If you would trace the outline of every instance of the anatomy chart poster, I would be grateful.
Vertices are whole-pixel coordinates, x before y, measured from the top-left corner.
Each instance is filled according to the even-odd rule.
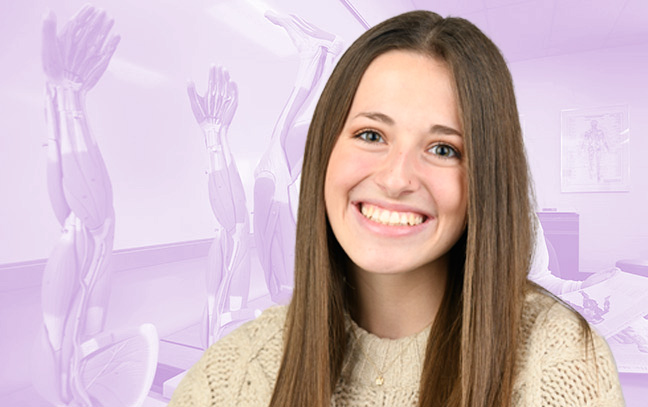
[[[562,192],[568,192],[627,191],[629,187],[629,160],[630,133],[628,121],[628,109],[626,105],[616,107],[606,107],[578,110],[566,110],[562,112],[561,156]]]

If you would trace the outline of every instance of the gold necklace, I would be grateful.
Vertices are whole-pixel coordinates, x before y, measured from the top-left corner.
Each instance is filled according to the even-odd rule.
[[[400,353],[385,367],[381,370],[376,364],[373,360],[365,351],[362,346],[359,347],[366,360],[370,363],[378,375],[373,382],[378,386],[382,386],[384,383],[384,375],[392,366],[403,354],[411,345],[416,338],[415,334],[409,341],[406,346],[404,346]],[[359,343],[359,339],[356,335],[352,326],[350,330],[354,338],[354,344]]]

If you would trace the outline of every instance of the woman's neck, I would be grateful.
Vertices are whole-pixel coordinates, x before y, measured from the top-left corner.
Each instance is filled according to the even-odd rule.
[[[351,314],[358,326],[379,337],[384,338],[397,339],[415,334],[423,330],[433,322],[441,303],[445,291],[447,268],[444,263],[443,267],[427,267],[413,271],[391,274],[380,274],[352,268],[353,282],[352,294],[354,302]]]

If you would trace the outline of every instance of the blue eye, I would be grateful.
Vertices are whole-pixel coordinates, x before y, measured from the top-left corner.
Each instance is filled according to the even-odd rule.
[[[365,130],[355,135],[355,137],[369,143],[379,143],[384,141],[383,138],[378,132],[370,130]]]
[[[458,158],[460,155],[457,150],[449,145],[445,144],[436,144],[429,149],[429,151],[438,156],[442,158]]]

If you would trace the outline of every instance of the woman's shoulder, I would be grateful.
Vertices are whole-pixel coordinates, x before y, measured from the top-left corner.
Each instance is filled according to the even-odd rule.
[[[280,364],[283,350],[283,332],[287,310],[287,306],[276,306],[266,310],[257,318],[244,324],[208,348],[199,361],[187,373],[174,393],[169,406],[173,406],[232,405],[260,405],[268,402]]]
[[[532,292],[527,294],[522,314],[520,342],[522,350],[529,354],[523,355],[522,360],[531,358],[537,361],[542,361],[544,365],[550,365],[554,363],[560,363],[567,359],[575,358],[584,362],[601,359],[610,361],[616,373],[616,369],[613,358],[607,343],[587,321],[574,310],[552,295],[544,292]]]
[[[576,312],[569,308],[557,298],[550,293],[532,289],[526,295],[522,312],[522,331],[531,334],[541,328],[545,331],[544,327],[556,328],[560,331],[580,331],[580,327],[582,327],[581,318]]]
[[[283,333],[287,311],[287,306],[274,306],[265,310],[256,318],[242,325],[212,345],[205,353],[205,357],[231,357],[231,355],[239,355],[239,357],[246,355],[251,358],[256,358],[267,353],[279,352],[280,358],[283,348]]]
[[[256,318],[245,323],[211,346],[216,349],[230,343],[240,345],[243,343],[247,343],[251,345],[257,345],[262,344],[278,336],[282,336],[284,326],[287,314],[287,306],[273,306],[266,309]]]
[[[585,319],[569,306],[551,294],[540,291],[532,291],[527,293],[522,313],[521,328],[521,339],[526,340],[532,339],[536,342],[553,344],[552,350],[564,350],[571,348],[578,350],[585,348],[587,344],[593,345],[597,348],[602,346],[607,348],[605,340],[589,325]],[[549,352],[544,356],[549,357],[560,352]],[[563,344],[557,347],[556,342]]]
[[[624,406],[615,362],[606,341],[576,312],[551,295],[538,291],[534,291],[527,294],[522,314],[517,366],[518,368],[517,395],[526,401],[517,405],[543,405],[549,400],[553,400],[555,405]],[[583,400],[591,401],[583,405]]]

